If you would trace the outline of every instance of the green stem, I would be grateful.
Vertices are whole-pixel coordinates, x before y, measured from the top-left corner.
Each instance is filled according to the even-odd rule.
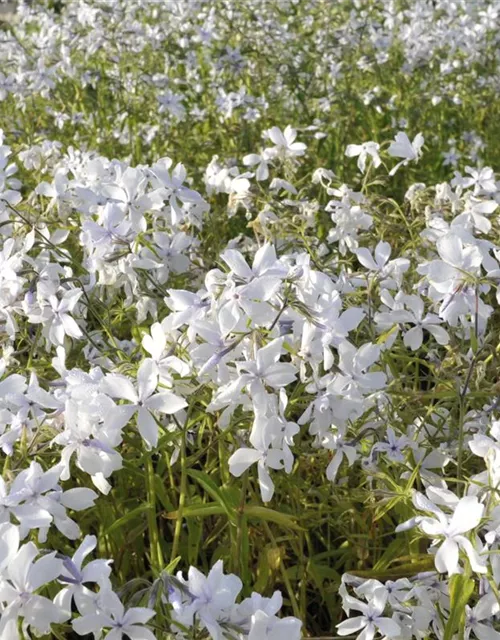
[[[480,348],[472,358],[467,372],[463,388],[459,396],[459,427],[458,446],[457,469],[457,477],[459,481],[462,479],[463,455],[464,445],[464,426],[466,411],[466,398],[474,367],[481,351]],[[463,491],[466,492],[466,487],[464,483]]]
[[[151,553],[151,564],[156,575],[160,573],[164,566],[163,556],[161,548],[156,512],[156,493],[154,483],[155,478],[153,465],[151,456],[148,456],[146,462],[146,472],[147,492],[149,508],[147,514]]]
[[[181,470],[180,492],[174,536],[171,557],[171,563],[177,558],[180,542],[180,538],[182,529],[183,513],[186,500],[187,488],[187,469],[186,446],[186,429],[182,428],[181,450],[180,454]]]
[[[281,559],[281,555],[275,538],[267,522],[261,521],[271,542],[274,551],[278,552],[279,562],[279,568],[283,582],[285,585],[288,596],[289,596],[294,616],[301,619],[300,608],[298,604],[296,596],[294,592],[289,578],[286,572],[286,569]]]
[[[241,573],[245,573],[246,568],[240,567],[241,561],[241,552],[243,533],[243,528],[244,512],[246,501],[246,497],[248,485],[248,471],[246,471],[243,476],[241,494],[240,502],[238,510],[237,521],[236,546],[234,552],[234,558],[233,571],[239,574]]]

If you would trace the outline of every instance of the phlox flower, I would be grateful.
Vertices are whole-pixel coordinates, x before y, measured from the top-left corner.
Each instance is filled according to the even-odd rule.
[[[155,640],[154,634],[144,626],[155,614],[152,609],[140,607],[133,607],[126,610],[117,595],[109,589],[105,589],[99,593],[99,602],[100,608],[96,611],[94,606],[89,606],[89,611],[80,617],[72,621],[73,630],[80,635],[92,633],[100,636],[105,629],[111,629],[103,636],[103,640],[123,640],[127,638],[131,640]]]
[[[130,228],[132,224],[125,217],[125,213],[119,205],[114,203],[108,202],[103,208],[99,215],[97,223],[92,220],[85,220],[82,225],[82,242],[89,247],[101,252],[113,245],[125,243],[131,238]]]
[[[348,603],[350,608],[360,611],[362,615],[344,621],[337,625],[337,631],[339,636],[347,636],[361,631],[361,633],[357,636],[358,640],[372,640],[377,631],[388,638],[396,637],[400,635],[401,629],[399,625],[391,618],[383,616],[388,597],[387,591],[381,589],[374,592],[368,603],[349,597]]]
[[[302,623],[299,619],[292,617],[279,618],[273,615],[269,615],[263,611],[259,610],[251,617],[251,624],[248,636],[248,640],[300,640]]]
[[[276,126],[275,126],[264,132],[264,135],[273,142],[275,146],[267,149],[265,150],[269,157],[282,159],[293,158],[304,155],[307,146],[303,143],[295,142],[298,132],[289,125],[282,131]]]
[[[67,202],[70,197],[70,184],[66,174],[62,169],[55,174],[53,183],[42,182],[35,188],[35,193],[51,199],[48,207],[49,212],[55,205],[59,210],[62,204]]]
[[[157,322],[151,325],[150,334],[144,334],[141,345],[150,355],[158,370],[159,382],[166,385],[172,385],[172,370],[181,376],[185,376],[189,374],[190,368],[188,364],[179,358],[167,351],[167,336],[161,324]]]
[[[256,252],[251,268],[247,263],[241,253],[234,249],[228,249],[221,254],[221,259],[228,265],[231,270],[228,282],[228,286],[220,298],[218,316],[218,321],[224,335],[236,330],[249,317],[256,323],[263,324],[273,322],[276,312],[269,302],[279,290],[288,273],[288,269],[277,257],[275,247],[267,242]]]
[[[271,159],[272,154],[270,154],[266,149],[259,154],[249,154],[243,157],[243,164],[246,166],[252,167],[257,165],[257,168],[255,172],[255,176],[258,181],[264,181],[268,179],[269,175],[269,171],[268,164]]]
[[[407,578],[402,578],[395,581],[388,580],[383,583],[374,579],[369,579],[365,581],[360,585],[354,588],[355,593],[359,596],[362,596],[368,599],[372,598],[376,591],[381,590],[386,591],[388,600],[387,601],[391,607],[397,607],[407,600],[413,585]]]
[[[186,109],[183,103],[184,96],[179,93],[175,93],[168,89],[167,89],[165,93],[157,97],[160,104],[159,113],[164,113],[166,112],[175,118],[175,119],[182,120],[186,113]]]
[[[468,166],[465,166],[465,172],[470,175],[466,176],[461,176],[459,172],[455,172],[455,176],[451,183],[452,187],[458,185],[463,188],[474,187],[474,195],[478,195],[483,192],[488,193],[494,193],[497,189],[493,170],[489,167],[476,168]]]
[[[380,451],[386,454],[387,458],[393,462],[404,462],[405,458],[405,450],[409,448],[414,448],[415,444],[405,435],[397,436],[393,428],[388,426],[386,434],[386,441],[377,443],[373,448],[372,451]]]
[[[418,161],[422,153],[422,149],[424,142],[424,136],[420,133],[416,135],[411,143],[407,135],[405,132],[399,132],[395,137],[395,141],[391,142],[388,150],[389,156],[403,158],[389,173],[390,177],[394,175],[400,166],[406,165],[411,161]]]
[[[444,328],[440,326],[441,319],[434,314],[428,314],[424,316],[424,304],[420,297],[412,295],[403,298],[407,310],[398,315],[399,322],[414,324],[412,328],[405,332],[403,340],[405,345],[414,351],[421,347],[423,340],[423,331],[424,329],[432,335],[438,344],[443,345],[449,343],[449,334]]]
[[[335,452],[326,470],[326,476],[329,481],[334,482],[341,464],[344,458],[348,461],[348,466],[352,466],[357,459],[358,456],[355,444],[346,441],[345,436],[340,432],[338,433],[329,433],[324,436],[321,442],[321,446],[324,448]]]
[[[383,331],[396,325],[397,329],[393,333],[391,337],[395,339],[398,330],[402,329],[404,345],[414,351],[418,350],[422,345],[424,338],[424,330],[428,331],[441,346],[449,343],[449,333],[441,326],[442,320],[438,315],[429,313],[424,316],[424,301],[417,295],[408,295],[398,292],[394,299],[386,292],[381,295],[382,301],[392,310],[375,313],[375,321]],[[406,325],[415,325],[407,330]]]
[[[207,577],[194,567],[190,567],[187,580],[183,577],[182,572],[178,572],[177,578],[181,584],[185,586],[187,595],[182,596],[174,589],[170,597],[174,607],[173,620],[184,626],[193,627],[196,618],[202,628],[206,629],[213,640],[223,640],[224,636],[220,623],[229,620],[231,612],[237,597],[242,588],[242,581],[234,574],[224,575],[223,570],[223,563],[219,560],[213,565]]]
[[[382,280],[381,286],[392,289],[396,288],[398,282],[401,283],[402,275],[410,268],[410,263],[408,259],[404,258],[397,258],[389,261],[391,253],[391,247],[388,242],[380,241],[376,246],[373,256],[366,247],[359,248],[354,251],[360,263],[378,278]],[[394,282],[390,277],[393,273],[396,277]]]
[[[478,640],[500,640],[500,632],[495,630],[492,625],[492,617],[500,612],[500,607],[494,593],[491,592],[481,597],[473,608],[466,604],[465,611],[465,631],[464,636],[465,640],[469,640],[471,635],[475,636]]]
[[[19,544],[19,533],[15,533],[14,529],[5,529],[6,525],[2,525],[2,546],[8,547],[8,560],[4,572],[4,578],[0,585],[0,600],[5,604],[0,621],[0,637],[16,640],[20,637],[17,630],[17,618],[23,618],[23,631],[27,633],[28,628],[32,627],[41,635],[49,633],[51,624],[63,622],[69,617],[65,612],[47,598],[35,593],[39,588],[57,578],[61,572],[63,566],[62,561],[56,557],[56,551],[43,556],[35,562],[38,550],[34,543],[30,542],[18,548]]]
[[[479,573],[487,573],[487,567],[482,560],[470,540],[463,535],[477,527],[481,520],[485,506],[480,503],[476,497],[467,496],[455,502],[454,512],[451,517],[447,515],[432,502],[421,493],[415,491],[413,499],[414,504],[418,509],[430,512],[435,517],[423,516],[418,516],[397,527],[395,531],[401,531],[413,526],[418,525],[424,533],[438,541],[442,541],[435,555],[435,567],[441,573],[452,575],[459,572],[459,550],[465,551],[471,565],[472,570]]]
[[[289,193],[289,194],[296,195],[298,194],[297,188],[293,184],[287,180],[280,178],[274,177],[269,186],[270,192],[274,195],[278,194],[282,190]]]
[[[48,470],[44,471],[39,463],[32,461],[29,467],[18,474],[10,486],[10,497],[23,507],[20,515],[23,516],[27,507],[35,513],[53,523],[60,532],[70,539],[77,539],[80,534],[80,529],[75,521],[67,515],[66,509],[77,511],[84,510],[92,506],[97,495],[93,490],[83,487],[77,487],[64,491],[58,484],[62,470],[61,465],[56,465]],[[30,519],[21,519],[21,534],[23,538],[29,532]],[[48,526],[40,529],[39,538],[41,542],[46,541]],[[18,507],[14,507],[11,512],[15,515]]]
[[[170,159],[166,159],[168,162],[157,163],[152,167],[151,172],[154,178],[155,186],[159,187],[155,195],[159,195],[168,202],[170,210],[171,225],[177,225],[183,221],[184,217],[182,206],[189,203],[198,203],[203,200],[200,194],[184,185],[187,175],[184,165],[180,163],[175,166],[170,173],[168,169],[171,163]]]
[[[278,613],[283,604],[283,598],[280,591],[275,591],[271,598],[267,598],[256,592],[254,592],[248,597],[234,607],[231,614],[231,622],[241,628],[247,626],[251,617],[259,610],[265,612],[269,617]]]
[[[85,607],[90,597],[94,595],[84,584],[89,583],[97,583],[101,589],[110,587],[109,576],[111,572],[111,561],[98,559],[89,562],[82,568],[83,560],[96,548],[97,540],[95,536],[87,535],[78,548],[72,558],[63,557],[63,567],[58,580],[66,585],[57,595],[53,602],[70,616],[72,601],[82,615],[85,611]]]
[[[106,480],[112,473],[122,467],[122,456],[114,449],[122,442],[122,435],[120,430],[107,424],[101,424],[101,416],[92,415],[88,410],[88,405],[84,407],[74,399],[70,398],[66,403],[64,415],[65,423],[65,429],[54,438],[53,443],[62,446],[61,457],[61,480],[68,480],[70,476],[70,464],[72,456],[76,453],[76,462],[78,467],[90,475],[95,486],[104,493],[108,493],[111,487]],[[103,394],[100,400],[103,417],[108,412],[119,411],[114,402]]]
[[[352,191],[345,184],[338,189],[331,188],[327,189],[327,194],[337,196],[326,205],[326,211],[331,212],[331,218],[336,227],[330,230],[327,239],[329,243],[334,242],[339,242],[339,248],[341,255],[346,255],[347,251],[352,251],[358,247],[358,232],[367,230],[372,226],[373,218],[363,209],[364,199],[363,195]]]
[[[284,452],[280,446],[274,447],[272,443],[273,435],[272,427],[276,424],[272,422],[265,416],[256,416],[250,438],[250,442],[254,448],[242,447],[232,454],[228,461],[231,474],[237,477],[241,476],[251,465],[257,463],[258,467],[258,476],[262,500],[267,503],[271,500],[274,493],[274,485],[268,470],[270,468],[277,470],[284,468]]]
[[[0,523],[4,524],[10,523],[12,515],[19,523],[20,528],[24,533],[33,529],[44,529],[50,526],[53,517],[44,508],[35,508],[31,505],[22,505],[24,497],[23,493],[11,494],[8,486],[0,476]]]
[[[225,362],[239,355],[240,350],[236,351],[241,341],[239,339],[233,340],[225,340],[218,323],[207,321],[200,321],[192,324],[192,327],[197,334],[204,342],[193,344],[190,356],[194,366],[198,369],[198,375],[203,376],[208,373],[210,376],[215,375],[219,385],[229,381],[229,371]],[[214,368],[216,368],[216,373],[212,373]]]
[[[358,157],[357,165],[360,171],[364,174],[366,166],[366,162],[369,156],[372,160],[373,165],[376,169],[382,163],[379,154],[379,149],[380,147],[378,143],[371,141],[360,144],[351,144],[347,146],[345,153],[346,157]]]
[[[241,362],[236,362],[237,373],[232,381],[221,387],[215,392],[208,409],[210,411],[227,406],[232,403],[240,404],[244,400],[241,396],[241,392],[245,387],[253,403],[266,399],[266,386],[276,389],[282,388],[293,382],[296,378],[296,367],[289,363],[279,361],[283,348],[283,338],[277,338],[258,350],[254,361],[249,360]]]
[[[418,273],[425,275],[436,291],[444,299],[440,309],[439,315],[444,318],[444,314],[448,309],[448,316],[452,310],[448,307],[457,307],[461,310],[462,295],[467,287],[468,282],[472,281],[479,276],[483,257],[478,246],[464,243],[457,234],[451,232],[438,239],[436,245],[440,258],[421,265],[417,269]]]
[[[480,233],[486,234],[490,232],[492,225],[487,216],[491,215],[498,207],[498,203],[493,200],[487,200],[471,196],[465,199],[464,208],[463,212],[454,218],[452,224],[453,228],[458,227],[462,225],[472,232],[475,227]]]
[[[210,304],[207,292],[203,291],[196,293],[179,289],[168,289],[168,295],[165,299],[167,306],[172,310],[172,314],[166,318],[165,322],[172,331],[184,324],[188,324],[197,320],[203,320],[209,308]]]
[[[137,412],[137,424],[140,433],[149,448],[155,447],[158,441],[158,426],[152,412],[157,411],[168,415],[173,414],[187,406],[186,400],[169,391],[163,391],[155,393],[158,383],[158,370],[153,360],[147,359],[141,365],[137,373],[137,391],[129,378],[120,374],[107,374],[102,384],[102,391],[113,397],[128,400],[130,404],[121,405],[116,408],[109,420],[110,428],[115,429],[122,429]]]
[[[376,345],[369,343],[363,345],[358,349],[345,340],[338,348],[339,356],[339,368],[341,373],[337,377],[339,385],[345,390],[353,387],[368,391],[382,389],[385,385],[387,379],[386,374],[380,371],[372,372],[367,371],[376,361],[380,355],[380,348]]]
[[[163,232],[155,232],[153,235],[154,247],[154,252],[147,247],[142,250],[141,254],[146,260],[150,260],[156,263],[155,270],[155,277],[160,284],[167,282],[171,273],[183,273],[187,271],[191,263],[190,259],[186,254],[188,249],[194,242],[194,238],[183,232],[178,232],[173,235]]]
[[[142,169],[125,165],[120,165],[115,165],[116,175],[112,182],[108,182],[102,189],[102,194],[107,198],[109,202],[117,204],[127,214],[132,227],[136,231],[143,231],[146,227],[144,216],[145,211],[155,206],[159,207],[161,203],[160,198],[156,198],[150,193],[146,192],[148,181],[148,177]]]
[[[77,339],[83,336],[82,331],[74,319],[71,314],[73,312],[78,301],[83,294],[82,290],[69,290],[64,292],[61,300],[55,295],[50,295],[48,299],[48,304],[43,305],[39,314],[33,313],[29,315],[29,320],[34,323],[42,323],[44,332],[50,343],[56,346],[63,344],[65,335]]]

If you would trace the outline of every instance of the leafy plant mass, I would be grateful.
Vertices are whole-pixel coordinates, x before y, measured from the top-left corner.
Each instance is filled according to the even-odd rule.
[[[500,2],[496,0],[210,0],[42,0],[13,5],[0,21],[0,640],[40,637],[75,640],[290,640],[349,637],[359,640],[500,640],[500,183],[495,175],[500,141]]]

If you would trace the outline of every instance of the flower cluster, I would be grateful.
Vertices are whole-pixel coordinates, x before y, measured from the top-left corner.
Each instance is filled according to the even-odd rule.
[[[0,233],[0,638],[92,636],[96,640],[280,640],[332,633],[361,639],[500,638],[500,427],[498,326],[500,301],[499,181],[495,165],[500,118],[490,115],[498,89],[500,5],[491,0],[335,3],[313,0],[151,2],[144,0],[73,0],[63,3],[19,3],[0,30]]]

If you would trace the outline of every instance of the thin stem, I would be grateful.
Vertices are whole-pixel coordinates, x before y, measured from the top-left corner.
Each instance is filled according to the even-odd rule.
[[[464,437],[465,407],[465,399],[472,376],[475,364],[482,350],[483,349],[478,349],[475,355],[472,358],[467,373],[463,388],[459,396],[459,431],[458,446],[457,469],[457,478],[459,481],[462,479],[463,461]],[[476,326],[474,331],[477,331],[477,315],[475,321]],[[464,492],[467,490],[464,484]]]
[[[147,514],[151,553],[151,563],[154,570],[155,574],[159,574],[164,566],[163,556],[161,548],[156,512],[156,493],[154,483],[155,477],[152,459],[149,455],[146,460],[146,471],[147,493],[149,508]]]
[[[181,448],[180,454],[181,470],[180,492],[176,523],[174,533],[174,537],[171,556],[171,563],[177,558],[180,543],[180,539],[182,528],[184,505],[185,506],[187,490],[187,468],[186,445],[186,428],[182,427]]]
[[[279,548],[277,544],[276,540],[267,522],[262,521],[262,523],[270,540],[274,550],[277,551],[280,558],[279,565],[279,569],[289,597],[294,615],[295,616],[300,619],[300,608],[299,606],[289,578],[286,572],[286,569],[279,553]]]
[[[244,509],[245,507],[248,484],[248,469],[243,475],[241,494],[236,525],[237,523],[236,545],[234,553],[234,561],[233,570],[240,574],[241,554],[243,531]]]

